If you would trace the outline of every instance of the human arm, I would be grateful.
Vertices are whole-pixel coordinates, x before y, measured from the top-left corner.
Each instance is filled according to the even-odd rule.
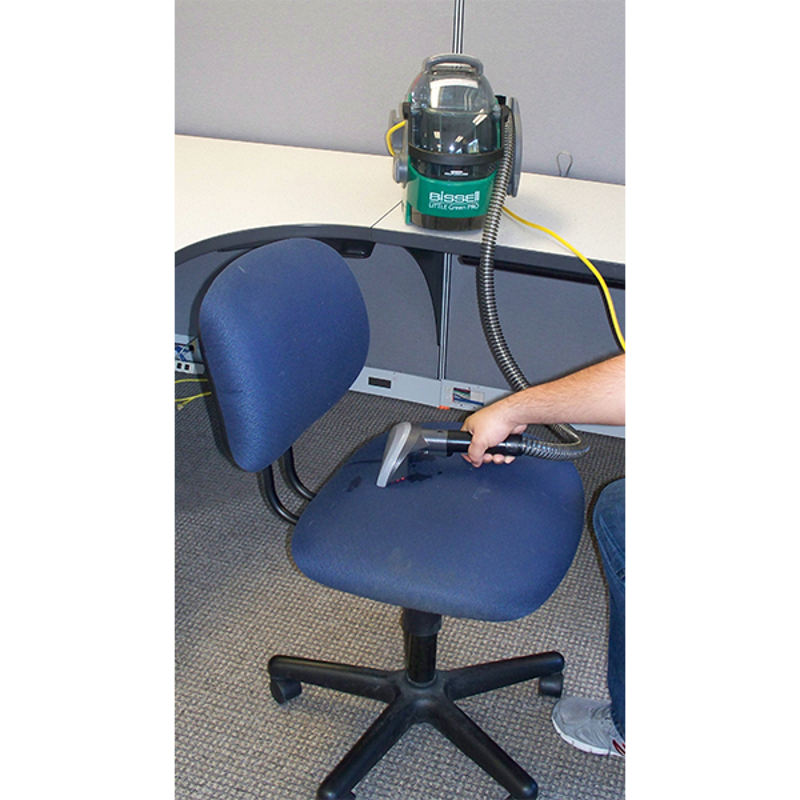
[[[510,459],[504,456],[487,454],[486,449],[504,441],[510,434],[523,432],[528,424],[550,424],[568,422],[572,424],[599,424],[622,425],[625,419],[625,355],[622,354],[553,381],[528,388],[510,395],[470,415],[463,423],[462,430],[472,433],[472,443],[465,457],[475,466],[494,461],[499,464]]]

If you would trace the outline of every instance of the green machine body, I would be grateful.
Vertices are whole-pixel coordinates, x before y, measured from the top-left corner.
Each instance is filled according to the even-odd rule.
[[[423,228],[455,231],[481,229],[486,215],[498,165],[503,156],[503,127],[513,114],[515,129],[514,169],[506,192],[516,195],[519,182],[521,158],[521,127],[516,100],[494,95],[479,59],[461,54],[443,54],[426,59],[421,72],[412,83],[406,100],[390,119],[390,127],[402,132],[402,142],[390,148],[394,156],[394,179],[406,188],[405,203],[406,222]]]

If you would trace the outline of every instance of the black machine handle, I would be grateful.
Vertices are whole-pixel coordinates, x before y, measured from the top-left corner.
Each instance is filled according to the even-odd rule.
[[[428,71],[433,67],[443,64],[455,63],[456,64],[465,64],[473,68],[479,76],[483,73],[483,64],[479,59],[463,54],[440,54],[429,58],[425,61],[423,67],[424,71]]]

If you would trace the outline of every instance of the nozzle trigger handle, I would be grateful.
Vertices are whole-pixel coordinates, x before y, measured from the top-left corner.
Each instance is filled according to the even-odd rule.
[[[500,454],[512,456],[519,456],[524,454],[523,439],[522,435],[518,434],[512,434],[504,441],[486,450],[487,453],[494,454]],[[459,452],[467,452],[472,440],[472,435],[465,431],[447,431],[447,450],[448,454]]]

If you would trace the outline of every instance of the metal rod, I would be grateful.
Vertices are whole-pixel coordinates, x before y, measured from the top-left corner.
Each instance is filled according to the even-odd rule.
[[[299,517],[284,506],[279,497],[276,490],[272,465],[270,465],[257,474],[258,483],[262,496],[265,501],[278,516],[293,525],[299,521]]]
[[[287,481],[291,488],[305,499],[310,500],[314,499],[315,493],[304,485],[297,472],[294,457],[293,448],[291,447],[280,457],[283,464]]]
[[[465,0],[454,0],[454,7],[453,30],[453,38],[452,53],[457,54],[463,54],[464,15]]]
[[[443,381],[446,377],[447,355],[449,343],[449,315],[451,280],[453,257],[451,253],[445,253],[443,259],[442,288],[440,324],[440,336],[439,359],[437,369],[437,380]]]

